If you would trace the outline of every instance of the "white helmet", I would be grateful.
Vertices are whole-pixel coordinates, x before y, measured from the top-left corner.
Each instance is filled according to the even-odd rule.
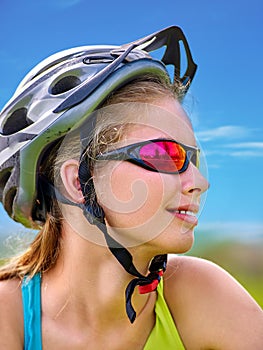
[[[188,45],[184,35],[180,28],[172,26],[133,42],[119,46],[87,46],[79,47],[60,52],[46,59],[29,72],[19,85],[14,95],[3,109],[0,115],[0,199],[9,215],[14,219],[30,227],[34,225],[34,221],[44,221],[43,213],[39,214],[37,208],[38,195],[37,188],[37,172],[41,157],[46,150],[71,129],[78,126],[86,120],[94,109],[98,108],[109,94],[134,79],[148,73],[169,77],[165,65],[174,65],[174,75],[188,88],[196,70],[196,66],[192,59]],[[187,70],[181,74],[180,64],[180,42],[184,46],[187,58]],[[166,51],[161,61],[151,57],[149,53],[165,45]]]

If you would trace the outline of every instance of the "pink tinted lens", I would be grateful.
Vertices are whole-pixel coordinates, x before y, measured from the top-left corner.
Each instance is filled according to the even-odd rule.
[[[165,141],[159,141],[157,142],[153,142],[145,145],[141,147],[140,152],[140,156],[143,161],[149,166],[157,170],[157,171],[174,172],[180,171],[183,167],[186,157],[186,153],[184,149],[178,144],[173,142]]]

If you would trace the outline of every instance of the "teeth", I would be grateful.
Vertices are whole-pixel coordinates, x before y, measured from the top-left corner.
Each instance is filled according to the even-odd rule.
[[[195,216],[195,214],[193,212],[184,210],[176,210],[176,212],[180,214],[187,215]]]

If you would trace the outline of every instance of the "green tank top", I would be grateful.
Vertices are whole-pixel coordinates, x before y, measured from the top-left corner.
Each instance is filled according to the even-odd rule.
[[[162,278],[157,288],[157,300],[155,305],[155,309],[156,319],[155,325],[145,345],[144,350],[183,350],[185,349],[181,340],[178,332],[170,312],[163,295],[163,280]]]
[[[39,273],[31,279],[24,278],[22,285],[22,295],[24,319],[24,350],[42,350],[41,317],[41,279]],[[155,307],[156,319],[155,325],[145,345],[144,350],[183,350],[185,349],[183,345],[163,295],[163,281],[162,279],[157,289],[157,299]]]

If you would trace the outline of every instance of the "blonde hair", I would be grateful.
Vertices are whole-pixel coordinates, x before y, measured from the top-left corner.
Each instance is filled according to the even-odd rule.
[[[53,200],[50,204],[49,212],[47,214],[45,223],[26,251],[19,256],[13,258],[5,265],[0,268],[0,280],[15,278],[22,278],[26,275],[32,277],[37,273],[42,273],[50,269],[56,262],[60,252],[62,239],[62,232],[63,218],[57,201]],[[114,106],[118,109],[118,105],[125,103],[126,105],[134,102],[151,103],[159,99],[171,97],[180,101],[184,93],[183,89],[179,83],[173,85],[162,78],[151,76],[144,76],[134,81],[133,81],[111,94],[104,103],[103,107]],[[120,140],[125,129],[125,122],[121,126],[110,118],[101,117],[97,124],[92,136],[92,141],[87,150],[87,154],[90,159],[94,159],[96,154],[112,144]],[[53,181],[54,178],[58,178],[59,170],[62,163],[67,159],[79,157],[80,148],[79,137],[72,138],[72,145],[67,145],[66,151],[61,151],[60,142],[54,147],[48,157],[48,162],[44,163],[40,168],[40,172],[45,174],[46,177]],[[69,156],[69,150],[73,153]],[[92,167],[92,160],[90,166]]]

